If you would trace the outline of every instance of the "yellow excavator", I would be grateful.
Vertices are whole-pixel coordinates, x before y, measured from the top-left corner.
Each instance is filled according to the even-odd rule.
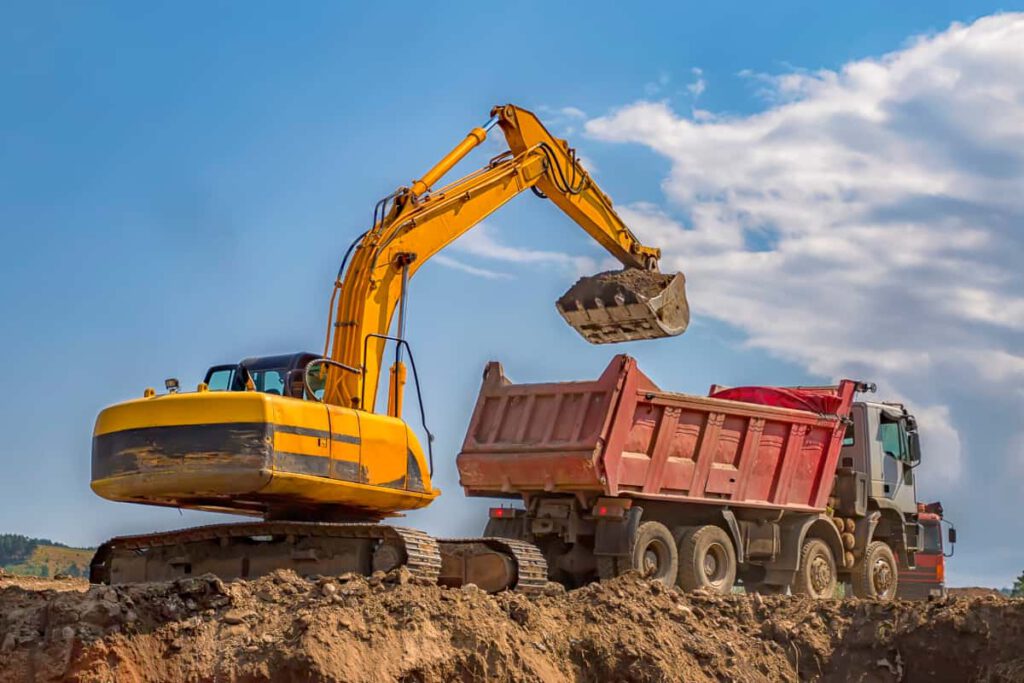
[[[92,489],[109,500],[257,516],[259,521],[221,524],[111,539],[98,549],[90,570],[95,583],[154,581],[210,572],[227,579],[256,577],[283,567],[305,574],[372,573],[404,566],[418,579],[452,585],[471,582],[487,590],[538,590],[547,580],[543,555],[529,543],[497,538],[437,540],[422,532],[380,521],[430,504],[441,492],[431,485],[433,458],[429,430],[427,455],[402,415],[408,363],[420,398],[413,357],[405,336],[406,303],[410,278],[432,256],[525,189],[552,201],[623,264],[626,269],[581,279],[556,304],[561,315],[590,342],[601,343],[678,335],[689,321],[683,275],[657,273],[660,250],[642,245],[626,226],[565,141],[551,136],[534,114],[511,105],[495,106],[486,125],[474,129],[422,178],[378,201],[370,228],[355,240],[344,257],[333,289],[324,354],[302,353],[246,359],[237,364],[211,367],[195,392],[181,392],[177,380],[167,380],[165,394],[148,387],[141,398],[107,407],[96,419],[92,449]],[[510,148],[477,171],[436,190],[437,182],[486,137],[498,125]],[[395,352],[387,378],[388,396],[384,413],[375,412],[386,352]],[[397,308],[397,334],[388,335]]]

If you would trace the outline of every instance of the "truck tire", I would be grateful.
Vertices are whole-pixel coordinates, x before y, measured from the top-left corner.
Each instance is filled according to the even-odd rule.
[[[836,589],[838,582],[836,562],[831,549],[825,541],[819,538],[807,538],[802,546],[799,567],[792,584],[792,591],[794,595],[802,595],[817,599],[831,599],[835,597]]]
[[[659,581],[667,586],[673,586],[678,572],[678,556],[675,542],[667,527],[658,522],[649,521],[640,524],[635,535],[632,550],[629,556],[597,556],[596,561],[598,575],[601,580],[607,580],[632,570],[647,578]]]
[[[880,600],[885,601],[891,600],[896,596],[898,585],[898,565],[892,550],[886,543],[879,541],[873,541],[868,544],[863,557],[853,568],[851,575],[851,582],[854,595],[859,598]]]
[[[644,577],[659,581],[668,587],[674,584],[678,571],[678,557],[676,545],[671,533],[665,525],[655,521],[648,521],[640,524],[636,534],[632,555],[632,569],[636,570]]]
[[[730,594],[736,579],[737,567],[736,554],[729,536],[722,528],[712,525],[707,525],[691,529],[682,537],[679,547],[679,569],[677,583],[684,590],[706,589],[722,594]]]

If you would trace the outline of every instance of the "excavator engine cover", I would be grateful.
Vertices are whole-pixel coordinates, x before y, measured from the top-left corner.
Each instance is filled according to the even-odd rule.
[[[685,276],[681,273],[666,274],[637,268],[628,268],[580,278],[555,304],[563,318],[589,342],[599,344],[648,339],[680,335],[686,330],[689,320],[689,308],[685,292]]]

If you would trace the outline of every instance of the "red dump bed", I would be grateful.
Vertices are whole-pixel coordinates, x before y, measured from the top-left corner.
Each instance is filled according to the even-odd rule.
[[[466,495],[518,497],[523,493],[582,492],[743,506],[812,510],[823,509],[830,493],[845,428],[842,418],[848,417],[856,384],[848,379],[833,387],[792,389],[770,387],[712,388],[711,398],[662,391],[637,368],[635,359],[618,354],[597,381],[515,385],[506,380],[500,363],[490,362],[457,464]]]

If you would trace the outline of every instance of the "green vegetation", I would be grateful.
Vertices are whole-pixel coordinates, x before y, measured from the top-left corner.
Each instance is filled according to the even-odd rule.
[[[88,576],[88,568],[94,549],[74,548],[45,539],[30,538],[22,535],[12,534],[0,534],[0,567],[12,574],[52,577],[58,574],[65,574],[75,577]]]
[[[1024,572],[1023,571],[1019,577],[1016,580],[1013,586],[1010,590],[1011,597],[1024,597]]]

